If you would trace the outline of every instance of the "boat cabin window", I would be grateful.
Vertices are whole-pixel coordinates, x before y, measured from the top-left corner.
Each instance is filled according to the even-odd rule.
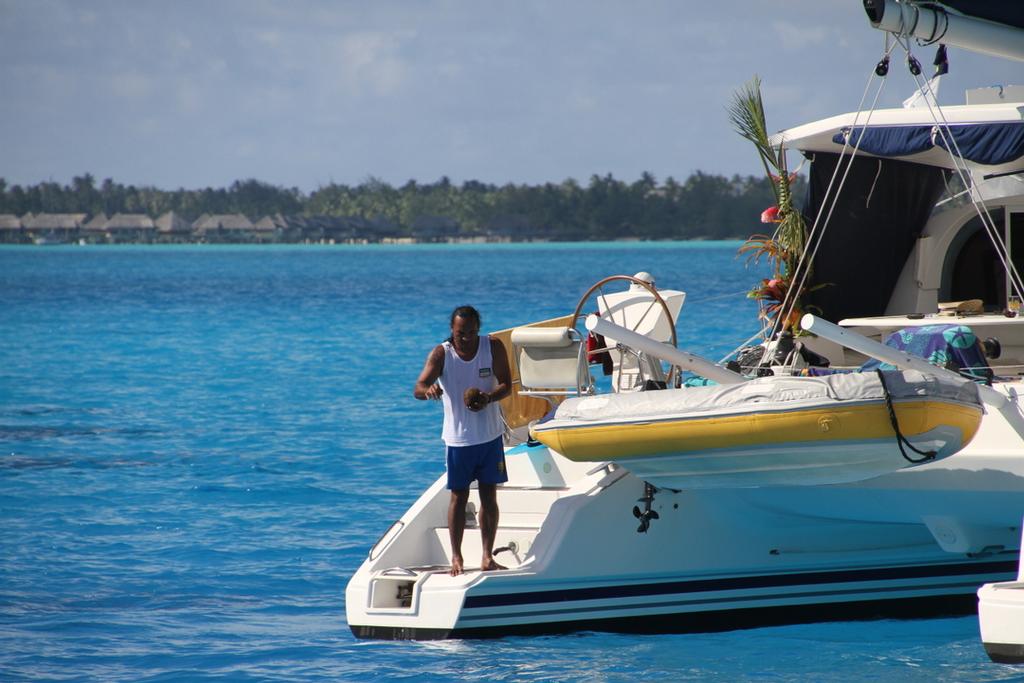
[[[1006,309],[1009,277],[979,217],[974,217],[963,226],[951,245],[943,271],[944,275],[939,295],[939,301],[959,301],[971,299],[982,299],[986,310],[997,311]],[[1006,242],[1014,265],[1018,272],[1024,275],[1024,211],[1007,211],[1001,206],[990,212],[996,229]],[[1009,229],[1005,228],[1009,214]]]

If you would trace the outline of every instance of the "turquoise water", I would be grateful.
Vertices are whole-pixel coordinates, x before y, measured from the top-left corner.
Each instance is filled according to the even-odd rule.
[[[736,243],[267,248],[0,248],[0,680],[497,680],[501,681],[770,680],[1004,680],[1024,678],[1024,668],[990,664],[978,640],[976,618],[801,625],[712,634],[644,636],[586,633],[565,636],[423,643],[355,641],[345,622],[343,587],[381,532],[442,472],[439,408],[411,399],[411,386],[431,346],[447,334],[447,315],[455,304],[474,303],[491,329],[571,312],[580,293],[603,275],[649,270],[663,287],[679,287],[689,294],[679,324],[680,346],[717,358],[757,330],[754,308],[741,294],[760,276],[735,258]]]

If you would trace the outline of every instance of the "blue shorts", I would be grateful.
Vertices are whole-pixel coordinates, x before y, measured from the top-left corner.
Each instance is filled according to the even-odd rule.
[[[500,484],[508,481],[501,435],[490,442],[468,446],[447,446],[447,488],[451,490],[468,490],[472,481],[476,480],[481,484]]]

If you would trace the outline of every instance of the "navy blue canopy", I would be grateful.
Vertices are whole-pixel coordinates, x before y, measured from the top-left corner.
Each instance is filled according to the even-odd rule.
[[[817,308],[823,318],[830,320],[873,315],[885,310],[902,269],[946,184],[949,171],[942,168],[893,159],[858,156],[849,165],[844,189],[838,196],[828,231],[811,236],[812,248],[818,247],[804,303]],[[826,207],[824,201],[841,156],[837,154],[818,152],[813,154],[803,214],[808,225],[813,225],[816,217]]]
[[[1019,28],[1024,28],[1024,7],[1020,1],[994,0],[941,0],[941,4],[951,7],[967,15],[1010,26],[1015,26]]]
[[[959,124],[949,126],[953,139],[962,157],[975,163],[986,165],[1002,165],[1024,157],[1024,121],[980,124]],[[860,143],[860,151],[883,157],[900,157],[924,152],[936,146],[948,149],[946,143],[936,126],[928,125],[860,127],[845,130],[833,136],[833,143],[842,144],[848,140],[851,147]]]

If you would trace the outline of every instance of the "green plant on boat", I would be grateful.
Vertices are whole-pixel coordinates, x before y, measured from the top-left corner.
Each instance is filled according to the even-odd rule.
[[[763,212],[761,218],[762,222],[775,224],[773,234],[754,234],[740,247],[739,253],[748,255],[748,262],[756,263],[764,256],[773,269],[773,277],[764,279],[748,293],[748,297],[756,299],[761,303],[761,318],[774,321],[777,331],[788,330],[799,333],[799,321],[803,312],[802,295],[807,293],[806,288],[790,296],[790,290],[798,262],[806,243],[806,226],[801,212],[793,206],[792,185],[796,175],[789,175],[784,148],[772,146],[766,126],[760,79],[756,76],[735,93],[728,112],[736,132],[754,144],[774,192],[776,204]],[[782,310],[784,303],[788,313]]]

